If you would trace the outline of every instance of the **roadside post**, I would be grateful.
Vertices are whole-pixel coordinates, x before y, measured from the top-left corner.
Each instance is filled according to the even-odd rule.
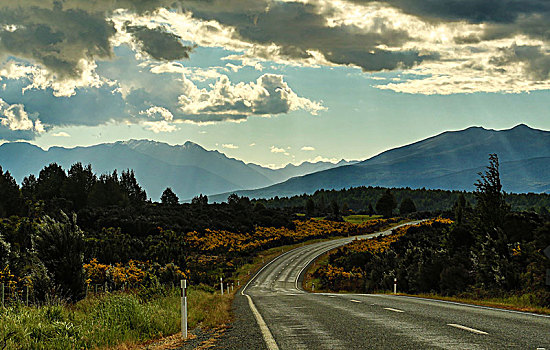
[[[394,284],[393,293],[396,294],[397,294],[397,278],[394,278]]]
[[[223,281],[223,277],[220,277],[220,282],[221,292],[222,297],[224,293]]]
[[[187,284],[186,280],[182,280],[180,281],[181,285],[181,319],[182,335],[185,340],[188,336],[187,331]]]
[[[549,286],[550,286],[550,269],[547,269],[546,272],[546,285]],[[550,245],[544,249],[544,253],[550,260]]]

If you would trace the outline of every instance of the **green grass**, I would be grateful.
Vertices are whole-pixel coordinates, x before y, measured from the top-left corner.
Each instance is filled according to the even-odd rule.
[[[61,302],[52,303],[41,307],[16,306],[0,309],[0,350],[5,344],[7,349],[87,349],[111,347],[124,343],[138,343],[176,333],[180,331],[180,290],[175,288],[144,303],[138,294],[126,293],[105,294],[87,298],[73,305],[67,305]],[[230,306],[231,298],[210,292],[197,287],[191,287],[188,294],[189,328],[192,329],[199,325],[207,328],[230,322]]]
[[[522,295],[511,294],[507,296],[497,297],[480,297],[468,296],[467,294],[458,296],[443,296],[435,294],[399,294],[410,296],[441,300],[457,302],[476,305],[507,309],[528,312],[550,315],[550,308],[540,306],[540,300],[538,300],[537,295],[527,293]]]
[[[357,224],[359,224],[375,219],[383,218],[382,217],[381,215],[350,215],[348,216],[344,216],[343,219],[347,222]]]

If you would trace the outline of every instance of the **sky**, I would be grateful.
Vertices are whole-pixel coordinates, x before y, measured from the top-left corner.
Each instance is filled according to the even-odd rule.
[[[191,141],[245,161],[273,167],[306,161],[363,160],[391,148],[407,144],[444,132],[478,125],[490,129],[508,129],[520,123],[550,131],[550,2],[545,0],[225,0],[54,0],[20,0],[0,3],[0,142],[27,141],[46,149],[52,146],[74,147],[132,139],[149,139],[176,145]]]

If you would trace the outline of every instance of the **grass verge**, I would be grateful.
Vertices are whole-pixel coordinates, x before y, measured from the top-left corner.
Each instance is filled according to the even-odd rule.
[[[455,302],[504,309],[541,314],[550,315],[550,308],[540,306],[536,304],[534,295],[530,294],[515,295],[515,294],[506,296],[477,298],[472,296],[445,296],[434,294],[407,294],[399,293],[398,295],[417,297]]]
[[[123,344],[134,344],[180,332],[180,290],[175,288],[158,293],[150,300],[144,301],[139,293],[117,293],[92,296],[73,305],[67,305],[60,301],[39,307],[26,307],[21,305],[0,309],[0,349],[19,349],[23,348],[38,349],[80,349],[111,348]],[[200,287],[190,287],[188,295],[189,316],[189,325],[192,329],[197,326],[212,327],[229,322],[231,297],[213,293]]]

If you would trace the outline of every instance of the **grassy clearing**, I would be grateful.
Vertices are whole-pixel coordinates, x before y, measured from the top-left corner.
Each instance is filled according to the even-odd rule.
[[[350,216],[345,216],[343,217],[344,221],[351,223],[358,224],[359,224],[375,219],[383,218],[382,217],[381,215],[348,215]]]

